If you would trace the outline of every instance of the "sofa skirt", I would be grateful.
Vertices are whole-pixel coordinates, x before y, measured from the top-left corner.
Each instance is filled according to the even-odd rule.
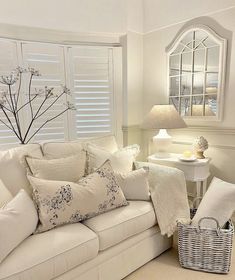
[[[122,279],[154,258],[158,256],[172,246],[172,239],[161,235],[158,226],[155,226],[122,242],[106,250],[99,253],[97,257],[53,279],[60,280],[120,280]]]

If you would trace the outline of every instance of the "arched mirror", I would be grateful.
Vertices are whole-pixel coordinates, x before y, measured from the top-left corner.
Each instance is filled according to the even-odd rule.
[[[223,95],[226,55],[226,39],[222,38],[209,28],[205,26],[196,26],[185,29],[167,49],[168,59],[168,82],[169,104],[173,104],[183,118],[184,117],[209,119],[212,120],[221,120],[223,103]]]

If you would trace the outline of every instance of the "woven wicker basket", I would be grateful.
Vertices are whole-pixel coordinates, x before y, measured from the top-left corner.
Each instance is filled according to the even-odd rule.
[[[205,217],[200,220],[197,227],[190,225],[185,225],[178,222],[178,240],[179,260],[182,267],[197,270],[208,272],[226,274],[228,273],[230,269],[232,248],[233,237],[234,233],[234,228],[232,222],[228,221],[224,229],[220,229],[218,221],[213,218],[209,217]],[[215,229],[202,229],[200,225],[203,219],[211,219],[215,221],[216,225]],[[191,213],[192,217],[197,210],[192,208]]]

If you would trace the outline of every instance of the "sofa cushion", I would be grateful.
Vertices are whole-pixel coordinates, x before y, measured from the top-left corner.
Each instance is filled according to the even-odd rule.
[[[68,223],[75,223],[108,211],[128,204],[121,189],[117,183],[112,167],[109,161],[107,161],[98,169],[93,173],[81,179],[76,183],[64,181],[55,181],[39,179],[29,175],[29,179],[33,188],[33,196],[38,209],[40,223],[37,229],[37,232],[41,232]]]
[[[80,153],[70,156],[62,158],[56,159],[38,159],[30,157],[25,158],[29,168],[29,173],[35,177],[43,179],[51,180],[66,181],[76,182],[85,175],[86,161],[86,152],[82,150]]]
[[[60,227],[44,233],[31,236],[21,243],[0,265],[0,279],[9,280],[29,279],[34,280],[47,280],[52,279],[87,261],[96,257],[98,253],[99,243],[98,238],[95,233],[80,223]]]
[[[116,152],[112,153],[105,149],[101,148],[96,145],[88,143],[87,147],[88,159],[88,173],[92,173],[94,169],[99,168],[99,166],[103,164],[106,160],[110,160],[114,171],[120,173],[126,173],[132,171],[133,165],[133,163],[135,160],[140,151],[139,146],[135,144],[136,145],[127,146],[116,151]]]
[[[148,201],[150,200],[150,196],[148,178],[148,174],[149,172],[143,168],[139,168],[141,169],[134,170],[126,174],[115,173],[117,180],[117,181],[123,192],[126,199],[129,200],[144,200]]]
[[[128,206],[116,209],[85,221],[83,223],[96,233],[98,235],[100,244],[99,247],[100,251],[104,250],[136,234],[140,233],[153,226],[157,223],[155,213],[151,202],[143,201],[130,201]]]
[[[10,201],[13,197],[9,190],[8,190],[4,184],[1,180],[0,178],[0,208],[2,207]]]
[[[42,158],[42,154],[41,149],[39,144],[27,144],[22,146],[4,151],[0,151],[0,177],[2,181],[9,190],[14,197],[18,193],[21,188],[25,189],[31,196],[32,190],[30,186],[29,182],[27,178],[27,172],[25,167],[23,163],[25,156],[28,156],[38,158]]]
[[[112,153],[118,150],[118,147],[114,136],[110,135],[112,136],[107,136],[96,138],[92,138],[88,140],[84,141],[85,140],[81,140],[66,142],[52,142],[44,143],[42,146],[43,153],[46,158],[51,159],[65,157],[76,154],[76,153],[80,153],[83,148],[86,147],[87,143],[91,143],[103,148],[104,148]]]
[[[34,204],[32,200],[26,192],[23,188],[15,197],[2,208],[0,210],[0,264],[4,258],[23,241],[35,231],[38,221],[38,215]]]

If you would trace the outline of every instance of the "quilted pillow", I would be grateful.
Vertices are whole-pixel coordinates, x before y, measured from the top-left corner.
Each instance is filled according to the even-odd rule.
[[[55,159],[44,159],[46,158],[38,159],[30,157],[26,157],[26,161],[28,165],[29,169],[31,175],[38,178],[50,180],[65,181],[77,182],[80,178],[84,176],[86,167],[86,152],[82,150],[81,152],[73,156],[63,158]]]
[[[114,173],[111,166],[110,161],[107,161],[93,173],[83,178],[77,183],[58,181],[53,181],[40,179],[30,176],[28,177],[33,188],[33,196],[37,206],[39,215],[40,224],[38,227],[37,232],[42,232],[67,223],[75,223],[95,216],[118,207],[123,206],[128,204],[121,189],[117,183]]]
[[[107,160],[109,159],[112,165],[114,171],[118,173],[126,173],[132,171],[133,163],[139,153],[139,146],[137,145],[133,145],[125,147],[113,153],[110,152],[97,146],[92,144],[88,144],[87,146],[88,158],[88,173],[90,173],[101,165]]]

